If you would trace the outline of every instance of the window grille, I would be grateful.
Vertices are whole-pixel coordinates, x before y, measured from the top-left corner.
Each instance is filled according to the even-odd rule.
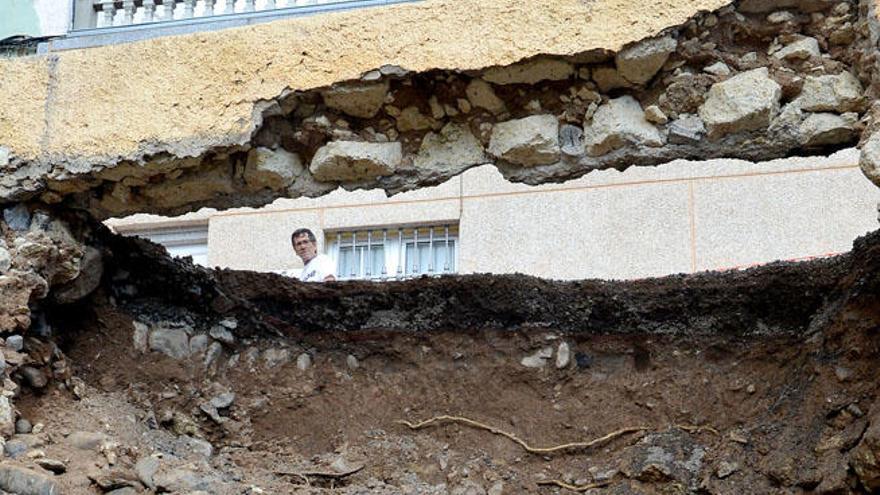
[[[457,273],[458,235],[458,226],[451,224],[351,230],[326,232],[327,251],[336,263],[338,280],[397,280],[425,275],[435,275]]]

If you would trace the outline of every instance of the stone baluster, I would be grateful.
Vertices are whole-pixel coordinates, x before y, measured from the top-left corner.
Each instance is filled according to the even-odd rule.
[[[161,20],[169,21],[174,19],[174,11],[176,4],[176,0],[163,0],[163,19]]]
[[[213,16],[214,14],[214,6],[216,2],[216,0],[204,0],[204,8],[203,15],[206,16]]]
[[[116,8],[113,1],[106,1],[102,3],[103,22],[105,27],[113,26],[116,12]]]
[[[188,19],[193,18],[195,9],[196,0],[183,0],[184,8],[183,18]]]
[[[143,0],[143,22],[154,22],[155,7],[156,8],[155,0]]]
[[[123,23],[125,25],[129,25],[133,24],[134,20],[134,16],[136,8],[135,1],[133,0],[123,0],[123,12],[124,10]]]
[[[255,9],[256,0],[245,0],[245,3],[244,12],[253,12],[257,9]]]
[[[235,12],[235,0],[226,0],[225,8],[224,10],[224,14],[231,14]]]

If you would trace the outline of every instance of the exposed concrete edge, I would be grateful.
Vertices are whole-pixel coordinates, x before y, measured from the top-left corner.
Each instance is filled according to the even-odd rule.
[[[0,144],[9,148],[11,160],[49,164],[67,163],[71,173],[87,164],[112,163],[165,153],[183,157],[200,154],[212,148],[241,145],[259,125],[259,102],[280,98],[286,90],[309,90],[352,79],[388,63],[416,72],[439,68],[466,71],[497,65],[505,65],[541,54],[569,56],[595,49],[618,50],[623,46],[681,24],[700,11],[713,10],[731,2],[724,0],[690,0],[671,6],[659,0],[635,4],[621,0],[594,2],[572,0],[535,4],[503,0],[431,0],[419,3],[300,18],[215,32],[176,36],[130,44],[59,53],[54,64],[37,63],[26,69],[54,84],[54,88],[0,86],[0,99],[7,107],[0,116],[10,124],[0,127]],[[18,109],[20,100],[42,100],[48,114],[40,115]],[[38,129],[45,120],[37,145],[33,136],[19,136],[18,128]],[[8,61],[0,61],[0,73],[10,70]],[[126,125],[134,120],[148,125]]]

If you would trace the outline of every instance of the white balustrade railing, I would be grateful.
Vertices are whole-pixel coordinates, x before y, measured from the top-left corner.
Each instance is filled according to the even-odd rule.
[[[285,8],[337,3],[341,0],[130,0],[77,0],[78,4],[74,16],[74,30],[126,26],[175,20],[199,18],[240,13],[268,11]]]

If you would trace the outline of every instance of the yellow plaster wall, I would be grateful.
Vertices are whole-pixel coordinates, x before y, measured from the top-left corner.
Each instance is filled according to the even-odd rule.
[[[513,0],[428,0],[418,3],[318,15],[235,29],[156,39],[137,43],[57,53],[47,116],[41,110],[46,97],[50,66],[45,58],[0,61],[0,144],[11,148],[15,156],[30,157],[38,150],[45,155],[98,160],[137,156],[146,146],[185,144],[197,152],[203,146],[233,144],[246,138],[254,126],[254,102],[274,98],[287,89],[305,90],[359,77],[363,73],[388,63],[416,71],[438,68],[467,70],[507,64],[538,54],[569,55],[600,47],[615,50],[628,43],[653,35],[667,27],[680,24],[699,11],[720,9],[730,0],[556,0],[549,2]]]

